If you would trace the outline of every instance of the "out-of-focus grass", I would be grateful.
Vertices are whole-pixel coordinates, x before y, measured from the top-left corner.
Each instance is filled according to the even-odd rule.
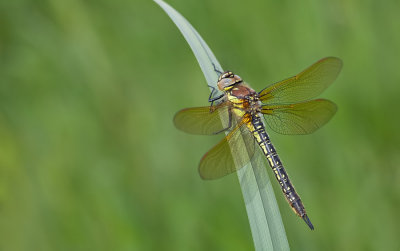
[[[203,77],[188,47],[172,23],[152,1],[44,1],[36,2],[20,0],[0,3],[0,250],[108,250],[112,249],[125,250],[248,250],[252,243],[245,211],[236,177],[232,176],[215,182],[202,182],[195,169],[201,156],[218,139],[184,135],[173,127],[172,118],[175,111],[186,106],[205,105],[208,93]],[[280,2],[182,1],[177,0],[168,2],[186,16],[206,40],[224,67],[235,71],[256,89],[295,74],[319,58],[330,55],[340,57],[344,62],[343,73],[323,96],[335,101],[340,109],[333,120],[317,133],[307,136],[291,136],[271,135],[316,228],[312,233],[291,211],[283,197],[277,196],[291,247],[297,250],[324,250],[399,249],[400,171],[400,118],[398,114],[400,35],[399,2],[394,0],[382,2],[336,1]]]

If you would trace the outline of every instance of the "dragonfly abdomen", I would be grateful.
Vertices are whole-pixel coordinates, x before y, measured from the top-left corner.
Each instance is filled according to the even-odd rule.
[[[282,192],[284,193],[285,197],[295,213],[302,218],[308,225],[312,230],[313,227],[306,213],[306,211],[300,198],[300,197],[295,190],[281,161],[275,149],[270,140],[260,116],[253,116],[252,122],[254,129],[253,134],[257,142],[261,148],[269,163],[269,164],[273,171],[275,176],[281,187]]]

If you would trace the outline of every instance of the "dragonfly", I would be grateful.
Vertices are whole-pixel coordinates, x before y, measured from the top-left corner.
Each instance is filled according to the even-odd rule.
[[[307,214],[302,201],[289,178],[287,173],[267,132],[263,117],[270,128],[277,133],[288,135],[311,134],[328,122],[337,111],[337,107],[332,101],[325,99],[316,99],[338,76],[342,67],[342,61],[335,57],[327,57],[318,61],[297,75],[271,85],[258,92],[254,90],[237,75],[230,71],[221,72],[215,69],[219,75],[217,86],[222,94],[216,95],[217,89],[213,88],[208,100],[211,104],[207,106],[182,109],[174,115],[174,123],[177,128],[187,133],[205,135],[212,135],[225,132],[226,136],[203,156],[198,167],[199,173],[202,179],[209,180],[217,179],[234,172],[243,167],[252,159],[258,147],[265,157],[285,197],[295,214],[304,220],[310,229],[315,229]]]

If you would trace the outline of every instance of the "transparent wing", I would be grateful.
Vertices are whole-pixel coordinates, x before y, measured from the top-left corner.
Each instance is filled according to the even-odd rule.
[[[315,131],[329,121],[336,112],[338,107],[331,101],[324,99],[317,99],[309,101],[294,104],[284,105],[266,105],[262,107],[262,112],[265,116],[266,122],[275,132],[283,134],[308,134]]]
[[[270,104],[284,104],[300,102],[314,98],[323,92],[337,77],[342,67],[342,62],[339,58],[331,57],[327,57],[318,61],[302,72],[295,76],[280,82],[274,84],[266,88],[259,93],[260,99],[262,102]]]
[[[261,150],[260,147],[256,147],[254,154],[251,160],[251,166],[245,166],[245,168],[249,168],[253,169],[252,171],[244,170],[245,171],[242,176],[240,181],[241,185],[245,187],[248,192],[249,196],[244,196],[245,201],[246,205],[251,202],[252,202],[257,193],[257,191],[265,189],[266,186],[270,181],[268,177],[265,177],[269,174],[264,170],[268,165],[267,160],[265,156]],[[254,182],[255,174],[257,178],[257,182]]]
[[[211,111],[209,106],[205,107],[186,108],[176,113],[173,120],[176,127],[181,130],[188,133],[194,134],[211,135],[219,132],[224,129],[224,125],[228,125],[229,117],[229,112],[227,103],[222,103],[212,107]]]
[[[254,154],[255,148],[255,140],[243,120],[238,123],[232,131],[208,152],[202,158],[199,165],[199,171],[201,178],[207,180],[220,178],[241,168],[249,162]]]

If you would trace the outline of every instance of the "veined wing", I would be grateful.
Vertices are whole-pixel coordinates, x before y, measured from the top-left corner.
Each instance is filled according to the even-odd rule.
[[[229,121],[229,107],[226,102],[215,106],[212,106],[210,111],[210,106],[202,107],[188,108],[181,110],[175,114],[174,119],[174,123],[177,128],[185,132],[193,134],[211,135],[219,132],[224,129],[224,126],[227,126]]]
[[[300,102],[314,98],[323,92],[337,77],[342,67],[342,62],[339,58],[333,57],[328,57],[322,59],[315,63],[305,70],[297,75],[290,78],[274,84],[262,90],[259,94],[260,100],[269,104],[286,104]]]
[[[199,166],[199,171],[201,178],[206,180],[217,179],[236,171],[246,165],[251,159],[254,154],[255,148],[255,140],[246,125],[245,119],[242,119],[229,134],[202,157]]]
[[[336,112],[338,107],[331,101],[324,99],[318,99],[299,103],[284,105],[264,105],[262,108],[262,112],[265,116],[266,122],[275,132],[283,134],[308,134],[315,131],[329,121]]]

